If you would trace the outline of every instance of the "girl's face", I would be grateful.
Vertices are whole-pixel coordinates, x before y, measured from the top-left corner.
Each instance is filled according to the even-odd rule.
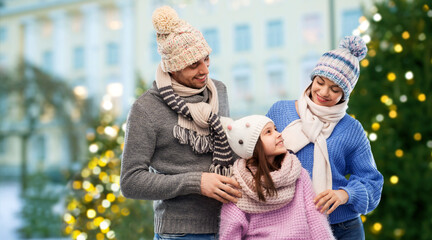
[[[260,135],[260,138],[263,145],[264,151],[264,153],[269,160],[273,160],[275,156],[286,153],[287,151],[286,147],[284,145],[282,135],[276,129],[275,125],[271,122],[270,122],[265,125]]]
[[[327,78],[319,76],[315,76],[311,88],[311,93],[312,101],[317,105],[330,107],[336,105],[340,101],[343,96],[343,90],[336,84],[332,81]]]

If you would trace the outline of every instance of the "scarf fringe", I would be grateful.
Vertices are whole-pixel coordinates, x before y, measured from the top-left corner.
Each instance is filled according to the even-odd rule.
[[[173,134],[176,139],[178,139],[179,143],[182,144],[186,145],[186,144],[190,145],[192,149],[195,153],[202,154],[212,152],[214,151],[213,139],[210,135],[206,136],[200,135],[196,132],[182,127],[178,125],[175,125],[173,129]]]
[[[214,163],[213,165],[212,163],[209,169],[210,172],[219,174],[220,175],[231,177],[233,174],[233,166],[231,165],[224,166],[220,165]]]

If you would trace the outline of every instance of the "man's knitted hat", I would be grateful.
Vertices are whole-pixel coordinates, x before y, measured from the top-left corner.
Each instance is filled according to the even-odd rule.
[[[168,6],[164,6],[157,9],[153,12],[152,21],[157,34],[158,51],[161,56],[161,67],[164,72],[173,72],[181,70],[207,56],[211,53],[212,50],[204,38],[202,33],[183,20],[179,18],[175,10]]]
[[[339,48],[325,53],[321,57],[310,75],[312,80],[313,80],[315,76],[321,76],[327,78],[337,84],[344,92],[344,100],[348,99],[350,94],[357,83],[360,73],[360,69],[359,62],[366,56],[367,50],[365,42],[358,36],[347,36],[339,43]]]
[[[232,150],[239,156],[244,159],[248,159],[252,157],[256,144],[265,125],[270,122],[274,122],[269,118],[262,115],[251,115],[237,120],[230,123],[225,129],[229,144]]]

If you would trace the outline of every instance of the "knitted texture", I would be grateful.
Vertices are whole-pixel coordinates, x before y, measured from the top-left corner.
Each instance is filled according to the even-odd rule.
[[[169,107],[178,114],[196,123],[201,127],[209,127],[212,138],[213,147],[204,147],[199,143],[203,142],[196,139],[192,140],[189,143],[194,150],[205,149],[205,152],[200,151],[197,153],[205,153],[208,151],[213,150],[213,162],[210,167],[210,171],[226,176],[231,176],[232,172],[232,165],[234,162],[231,149],[228,143],[227,137],[221,123],[220,118],[214,110],[211,105],[203,102],[193,104],[187,103],[173,90],[169,74],[158,69],[156,76],[156,80],[157,86],[162,98]],[[210,78],[208,81],[208,88],[213,89],[215,98],[217,99],[217,92]],[[178,138],[176,135],[176,128],[174,128],[174,135]],[[195,134],[188,136],[197,136]],[[200,144],[199,147],[195,144]],[[202,140],[206,140],[204,137]],[[186,143],[180,142],[182,144]]]
[[[261,115],[249,115],[251,116],[244,117],[233,122],[227,126],[226,132],[229,144],[231,148],[236,154],[242,158],[247,159],[251,158],[257,142],[262,131],[262,130],[267,123],[272,122],[272,120],[265,116]]]
[[[360,36],[346,36],[340,43],[338,49],[324,53],[311,73],[311,79],[313,80],[315,76],[321,76],[327,78],[337,84],[344,92],[344,100],[348,99],[358,80],[360,71],[359,61],[365,57],[367,52],[367,46]]]
[[[225,204],[222,206],[219,234],[219,240],[247,239],[247,240],[280,239],[302,239],[323,240],[334,239],[327,218],[316,209],[313,203],[314,194],[312,190],[311,182],[307,172],[303,168],[295,186],[295,194],[292,200],[277,210],[256,214],[252,214],[244,212],[233,203]]]
[[[161,66],[164,72],[173,72],[181,70],[204,58],[210,54],[212,50],[204,38],[202,33],[183,20],[179,18],[175,10],[168,6],[164,6],[154,10],[152,18],[152,22],[157,34],[158,51],[161,56]]]
[[[265,202],[260,201],[258,195],[255,190],[255,186],[253,177],[250,171],[246,167],[246,159],[240,159],[235,162],[233,169],[233,176],[241,186],[242,196],[236,204],[238,208],[247,213],[262,213],[278,209],[290,202],[294,195],[296,190],[295,188],[296,182],[299,177],[302,168],[298,159],[293,154],[287,153],[282,164],[281,169],[270,173],[272,179],[275,185],[277,192],[276,196],[269,196],[265,192],[266,198]],[[254,172],[257,169],[249,165],[249,169]]]
[[[222,205],[219,201],[201,195],[201,177],[203,172],[207,172],[212,162],[212,154],[196,154],[189,146],[180,144],[173,134],[173,128],[178,122],[178,116],[163,100],[155,83],[149,90],[136,100],[132,106],[127,119],[124,148],[122,158],[120,183],[122,194],[128,198],[147,200],[153,200],[154,214],[154,233],[218,233],[220,209]],[[228,97],[225,85],[221,81],[213,80],[216,87],[219,101],[219,115],[224,116],[229,116]],[[206,95],[198,95],[182,98],[186,103],[208,102]]]
[[[347,114],[335,126],[330,137],[326,140],[330,163],[332,171],[333,189],[344,189],[349,194],[349,199],[347,203],[338,207],[334,212],[330,214],[330,223],[333,224],[343,222],[357,217],[361,214],[366,214],[376,208],[380,201],[383,184],[383,175],[377,170],[368,139],[360,123]],[[266,115],[273,120],[277,129],[282,130],[286,128],[291,122],[299,119],[295,106],[295,101],[279,101],[274,104]],[[313,169],[314,144],[310,143],[296,153],[303,167],[311,174]],[[344,178],[350,173],[350,179]]]

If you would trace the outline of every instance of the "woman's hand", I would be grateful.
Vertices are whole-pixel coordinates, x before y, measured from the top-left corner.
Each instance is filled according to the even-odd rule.
[[[231,178],[214,173],[203,173],[201,179],[201,193],[205,196],[215,199],[223,203],[231,202],[236,203],[241,196],[241,192],[237,189],[241,188],[238,182]]]
[[[348,193],[344,190],[340,189],[341,190],[326,190],[317,195],[314,199],[314,203],[315,203],[317,209],[322,213],[326,212],[327,214],[331,214],[337,207],[344,204],[348,201],[349,197]]]

